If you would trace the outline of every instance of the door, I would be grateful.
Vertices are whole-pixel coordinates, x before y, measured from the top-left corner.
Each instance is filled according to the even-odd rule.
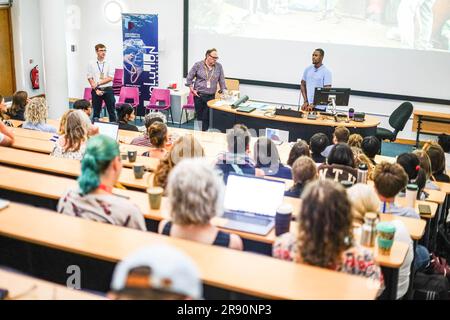
[[[12,96],[15,91],[15,81],[13,52],[12,41],[11,23],[10,16],[10,9],[6,8],[0,8],[0,76],[0,95],[7,96]]]

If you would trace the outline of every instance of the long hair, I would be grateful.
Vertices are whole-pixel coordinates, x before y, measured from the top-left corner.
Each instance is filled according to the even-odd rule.
[[[16,114],[20,111],[24,111],[27,104],[28,95],[27,92],[23,91],[17,91],[13,96],[12,104],[10,110],[10,114],[13,116],[18,115]]]
[[[116,141],[104,135],[98,135],[89,140],[84,157],[82,161],[82,173],[78,180],[78,182],[80,189],[83,194],[87,194],[96,189],[97,189],[100,184],[100,175],[104,173],[114,159],[120,155],[119,147]]]
[[[308,184],[301,198],[302,204],[299,216],[299,226],[298,240],[300,259],[303,262],[315,266],[335,269],[340,263],[343,252],[352,246],[353,238],[352,224],[353,220],[351,206],[347,196],[346,191],[341,185],[330,180],[318,180]]]
[[[40,97],[36,98],[33,98],[27,105],[25,111],[25,118],[26,122],[32,123],[33,125],[42,124],[46,123],[46,122],[48,115],[48,109],[47,104],[45,98],[41,98]]]
[[[173,145],[171,150],[160,163],[157,168],[154,175],[154,186],[158,186],[165,189],[167,185],[168,177],[171,171],[175,166],[178,163],[185,158],[189,158],[204,157],[205,153],[203,148],[199,142],[194,136],[190,134],[179,138]]]
[[[79,150],[83,142],[87,140],[88,136],[88,128],[85,121],[83,119],[83,115],[81,110],[76,110],[68,115],[66,120],[65,129],[65,139],[64,152],[75,152]]]

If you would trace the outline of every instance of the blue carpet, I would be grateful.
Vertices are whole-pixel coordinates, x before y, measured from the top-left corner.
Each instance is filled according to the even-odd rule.
[[[382,145],[382,149],[381,154],[384,156],[392,157],[396,157],[401,154],[404,153],[409,153],[413,151],[415,146],[402,144],[395,143],[391,143],[383,142]]]

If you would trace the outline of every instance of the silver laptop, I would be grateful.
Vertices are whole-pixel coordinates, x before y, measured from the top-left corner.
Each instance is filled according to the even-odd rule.
[[[274,228],[276,211],[283,202],[285,189],[285,182],[279,181],[269,180],[252,176],[230,174],[228,178],[224,203],[225,211],[223,217],[229,220],[224,228],[262,235],[266,235]]]
[[[116,123],[96,122],[94,122],[94,125],[99,128],[99,132],[101,135],[105,135],[110,137],[116,141],[118,141],[119,125]]]

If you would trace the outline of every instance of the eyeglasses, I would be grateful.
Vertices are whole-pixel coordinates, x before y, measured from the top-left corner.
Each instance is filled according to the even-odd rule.
[[[218,60],[220,58],[216,56],[216,57],[209,55],[209,57],[215,60]]]

